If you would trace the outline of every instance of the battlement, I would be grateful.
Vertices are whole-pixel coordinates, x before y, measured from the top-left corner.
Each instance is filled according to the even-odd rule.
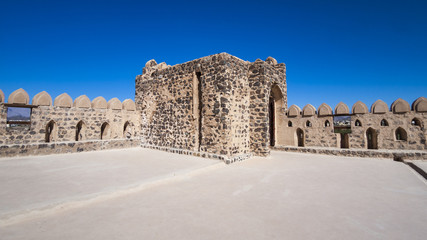
[[[91,100],[84,94],[73,100],[66,92],[53,99],[47,92],[39,92],[31,100],[27,92],[21,88],[13,92],[6,98],[0,89],[0,156],[25,155],[27,150],[36,155],[39,149],[43,149],[43,153],[56,153],[103,149],[114,147],[139,146],[203,156],[211,156],[229,162],[246,158],[252,155],[267,156],[271,149],[335,148],[352,149],[359,154],[370,154],[376,150],[421,151],[423,157],[426,150],[427,99],[421,96],[411,104],[402,99],[397,99],[389,107],[383,100],[378,100],[369,107],[360,100],[350,107],[341,101],[333,108],[323,102],[317,109],[309,103],[301,109],[298,105],[287,106],[286,65],[269,56],[265,61],[258,59],[252,63],[226,53],[219,53],[172,66],[163,62],[159,64],[154,60],[147,61],[140,75],[135,77],[135,102],[130,99],[122,101],[114,97],[108,101],[101,96]],[[18,108],[26,110],[25,116],[20,115]]]
[[[400,98],[394,101],[389,108],[385,102],[381,100],[374,102],[369,109],[365,103],[358,101],[353,105],[350,112],[349,107],[345,103],[341,102],[336,105],[333,112],[331,107],[327,104],[323,103],[316,110],[314,106],[310,104],[305,105],[302,110],[299,106],[295,105],[290,106],[286,111],[286,115],[289,117],[298,117],[296,116],[308,117],[316,115],[320,117],[336,115],[343,115],[366,114],[384,114],[390,112],[394,114],[401,114],[408,113],[412,111],[419,113],[423,113],[427,112],[427,98],[423,97],[418,97],[411,105],[406,101]]]
[[[0,89],[0,156],[11,156],[33,154],[46,154],[85,151],[135,146],[140,146],[139,137],[141,119],[140,112],[136,110],[135,102],[129,98],[122,102],[116,98],[112,98],[108,102],[101,96],[96,98],[91,101],[86,95],[82,95],[73,100],[66,92],[53,99],[47,92],[43,91],[35,95],[30,103],[30,98],[27,92],[21,88],[11,93],[5,102],[5,94]]]
[[[378,100],[372,104],[369,109],[364,102],[358,101],[352,106],[351,110],[346,104],[341,102],[336,105],[333,112],[331,107],[324,103],[319,106],[317,111],[313,105],[308,104],[302,109],[296,105],[292,105],[289,109],[283,109],[284,114],[282,118],[278,120],[279,126],[277,134],[279,146],[308,147],[322,147],[352,149],[384,149],[407,150],[427,150],[426,139],[427,132],[425,128],[427,113],[427,99],[424,97],[420,97],[411,104],[400,98],[394,101],[389,107],[384,101]],[[347,125],[339,125],[335,126],[334,122],[337,118],[347,116]]]
[[[136,107],[134,101],[130,99],[127,99],[122,102],[117,98],[111,98],[108,102],[101,96],[96,98],[91,101],[86,95],[82,95],[78,97],[73,101],[71,97],[67,93],[63,93],[55,98],[53,102],[53,107],[70,108],[81,108],[86,109],[90,108],[95,109],[107,109],[118,110],[135,111]],[[30,105],[30,98],[28,94],[24,89],[20,88],[11,93],[8,98],[7,104],[23,105]],[[31,102],[31,105],[36,106],[52,106],[52,98],[47,92],[43,91],[34,96]],[[5,103],[5,96],[2,90],[0,88],[0,103]]]

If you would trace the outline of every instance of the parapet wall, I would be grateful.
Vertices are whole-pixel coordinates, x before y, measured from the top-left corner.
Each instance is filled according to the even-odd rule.
[[[297,105],[292,105],[285,113],[285,117],[287,124],[281,130],[281,134],[286,136],[286,142],[281,146],[320,147],[328,147],[358,149],[382,149],[405,150],[427,150],[426,140],[427,132],[425,128],[427,121],[427,99],[423,97],[419,97],[411,106],[406,101],[399,99],[393,102],[389,108],[385,102],[379,100],[374,103],[369,110],[365,103],[359,102],[354,103],[351,113],[348,106],[342,102],[338,104],[333,112],[331,107],[326,104],[322,104],[317,110],[311,105],[307,105],[301,110]],[[351,133],[346,134],[334,133],[334,126],[333,124],[334,116],[341,116],[348,115],[351,117]]]
[[[426,156],[427,98],[420,97],[410,105],[402,99],[395,100],[390,107],[379,99],[369,108],[360,101],[354,104],[351,109],[345,103],[340,103],[333,109],[325,103],[316,108],[309,104],[302,109],[295,105],[287,107],[286,65],[270,57],[263,61],[258,59],[254,62],[245,61],[226,53],[220,53],[173,66],[151,60],[146,63],[142,74],[135,78],[135,103],[130,99],[120,102],[116,97],[107,102],[102,96],[91,100],[85,94],[73,100],[66,92],[53,100],[47,92],[41,92],[33,97],[32,102],[25,90],[19,89],[10,94],[7,99],[0,89],[0,156],[9,156],[84,151],[122,147],[141,146],[194,155],[209,156],[231,162],[246,158],[252,155],[267,156],[271,149],[283,149],[319,151],[328,152],[328,148],[339,154],[358,150],[358,155],[375,156],[386,156],[385,150],[421,152],[420,156]],[[11,111],[16,108],[32,109],[30,121],[12,119]],[[335,116],[349,116],[351,125],[346,127],[334,127]],[[376,150],[380,150],[377,155],[371,153]]]
[[[107,144],[105,141],[109,141],[114,139],[116,143],[119,140],[134,139],[139,138],[140,130],[140,112],[136,110],[135,103],[129,99],[121,102],[116,97],[107,102],[103,97],[98,97],[91,101],[87,96],[83,95],[74,100],[66,93],[60,95],[53,101],[48,93],[42,92],[34,96],[31,102],[28,94],[22,89],[18,89],[9,95],[7,103],[3,102],[5,98],[3,93],[0,89],[0,135],[0,141],[2,156],[12,156],[17,155],[14,149],[18,148],[23,149],[33,149],[19,155],[34,154],[41,152],[47,153],[50,148],[54,153],[63,152],[70,152],[77,151],[77,145],[85,146],[79,148],[79,151],[89,150],[104,149],[123,146],[136,146],[135,143],[129,144],[124,142],[117,144]],[[31,109],[30,121],[27,125],[17,124],[8,120],[8,108],[15,109],[20,109],[24,108]],[[58,146],[61,146],[62,150],[58,150]],[[83,145],[79,142],[87,142]],[[96,143],[98,141],[105,143]],[[6,150],[9,154],[5,154]]]

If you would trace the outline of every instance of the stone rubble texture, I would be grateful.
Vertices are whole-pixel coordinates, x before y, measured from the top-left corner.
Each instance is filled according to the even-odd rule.
[[[271,149],[305,152],[373,157],[393,156],[392,150],[412,159],[426,159],[426,139],[427,99],[421,96],[411,104],[399,98],[389,106],[380,99],[369,108],[360,100],[351,107],[341,101],[335,108],[322,103],[318,109],[309,104],[301,108],[295,105],[287,106],[286,66],[269,56],[265,61],[258,59],[254,62],[244,61],[226,53],[220,53],[173,66],[151,60],[146,63],[141,75],[135,78],[135,102],[128,98],[122,102],[116,98],[107,101],[101,96],[91,100],[83,94],[74,100],[65,92],[53,100],[50,95],[44,91],[34,96],[30,106],[30,97],[24,89],[19,89],[10,94],[6,102],[5,94],[0,90],[0,157],[76,152],[139,146],[177,153],[221,159],[228,163],[254,156],[268,156]],[[16,106],[32,108],[30,129],[14,129],[7,126],[7,108]],[[334,132],[333,120],[336,115],[349,115],[351,119],[351,133],[345,135]],[[402,140],[396,139],[397,133],[406,137]],[[367,148],[374,143],[375,149]],[[373,137],[376,143],[368,142]],[[385,120],[387,125],[380,125]]]

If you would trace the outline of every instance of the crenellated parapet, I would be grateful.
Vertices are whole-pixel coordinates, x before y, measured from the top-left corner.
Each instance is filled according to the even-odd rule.
[[[66,93],[61,94],[55,98],[52,105],[52,98],[46,91],[42,91],[34,96],[31,101],[31,105],[36,106],[45,106],[66,108],[99,109],[125,110],[128,111],[136,111],[135,102],[131,99],[127,99],[122,102],[117,98],[112,98],[107,102],[104,98],[100,96],[96,98],[91,101],[86,95],[82,95],[78,97],[74,100]],[[30,105],[30,97],[24,89],[20,88],[21,89],[16,90],[9,95],[7,102],[3,100],[5,100],[5,96],[2,90],[0,88],[0,103],[11,104],[26,105]]]
[[[425,127],[427,123],[427,99],[424,97],[420,97],[411,104],[400,98],[396,100],[389,106],[384,101],[380,100],[375,101],[369,109],[365,103],[359,101],[354,104],[351,109],[343,102],[338,103],[335,107],[333,112],[331,107],[324,103],[320,105],[316,111],[312,105],[308,104],[301,111],[300,107],[293,105],[285,112],[287,126],[280,129],[282,135],[287,136],[283,142],[282,146],[334,147],[343,148],[368,149],[427,150],[426,138],[427,132]],[[337,131],[338,127],[334,128],[334,118],[343,116],[349,116],[349,123],[347,131]]]
[[[67,93],[60,94],[52,102],[52,98],[47,92],[43,91],[35,95],[30,104],[30,97],[26,91],[21,88],[11,93],[5,102],[4,92],[0,90],[0,145],[8,145],[13,144],[16,146],[30,144],[53,143],[84,141],[111,140],[114,139],[133,139],[138,137],[140,131],[141,119],[140,111],[137,111],[133,100],[127,99],[122,102],[116,98],[112,98],[108,102],[101,96],[96,98],[91,101],[86,95],[82,95],[73,100]],[[103,145],[95,144],[94,146]]]
[[[127,99],[122,102],[118,98],[106,99],[101,96],[91,99],[84,94],[74,99],[65,92],[53,98],[45,91],[36,94],[32,99],[24,89],[19,89],[11,93],[8,97],[0,90],[0,144],[5,150],[0,150],[0,155],[13,148],[15,152],[26,151],[28,145],[31,151],[37,151],[39,146],[54,148],[65,145],[74,151],[79,151],[89,145],[98,148],[115,140],[116,145],[131,139],[147,147],[190,152],[198,155],[215,156],[230,162],[245,158],[251,155],[267,156],[274,147],[289,146],[300,149],[311,147],[365,149],[368,153],[376,149],[409,150],[426,151],[427,98],[420,97],[411,104],[402,99],[398,99],[389,105],[382,100],[378,100],[369,106],[359,100],[351,106],[341,102],[334,106],[323,103],[317,108],[310,104],[301,107],[293,105],[288,108],[287,99],[286,65],[271,57],[264,60],[258,59],[253,62],[245,61],[226,53],[221,53],[170,66],[163,62],[159,64],[153,59],[146,62],[141,74],[135,77],[135,101]]]
[[[394,101],[389,108],[387,104],[383,100],[378,100],[371,105],[370,110],[368,110],[367,105],[359,100],[353,105],[350,113],[349,107],[345,103],[341,102],[336,105],[333,112],[331,107],[327,104],[323,103],[319,106],[317,110],[310,104],[305,105],[302,111],[300,107],[296,105],[292,105],[286,112],[288,117],[305,116],[312,116],[317,114],[318,116],[339,115],[370,114],[368,113],[377,114],[384,114],[390,112],[395,114],[399,114],[411,112],[423,113],[427,112],[427,98],[423,97],[420,97],[414,101],[410,107],[408,102],[400,98]]]

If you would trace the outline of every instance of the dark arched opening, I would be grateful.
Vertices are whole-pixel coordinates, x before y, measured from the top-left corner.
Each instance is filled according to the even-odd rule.
[[[407,141],[407,134],[406,132],[403,128],[399,127],[398,127],[395,132],[395,136],[396,140],[401,141]]]
[[[413,118],[411,122],[411,125],[415,126],[419,126],[422,127],[421,121],[417,118]]]
[[[86,127],[83,121],[79,121],[76,126],[76,132],[75,139],[76,141],[80,141],[85,139],[85,129]]]
[[[375,130],[371,128],[369,128],[366,132],[367,144],[367,148],[370,149],[378,149],[377,138],[377,134]]]
[[[132,136],[132,128],[130,123],[128,122],[130,121],[126,121],[124,125],[123,132],[123,137],[127,139],[130,139]]]
[[[51,142],[55,140],[54,137],[54,131],[56,131],[56,124],[52,119],[51,122],[50,120],[46,126],[45,133],[45,142]]]
[[[380,123],[381,126],[389,126],[388,121],[384,119],[382,119]]]
[[[298,128],[296,131],[298,146],[299,147],[304,147],[304,133],[302,129]]]
[[[271,95],[269,99],[269,126],[270,142],[270,146],[275,146],[275,109],[273,96]]]
[[[101,140],[105,140],[110,138],[110,125],[106,122],[104,122],[101,127]]]
[[[362,126],[361,122],[359,122],[361,121],[357,119],[355,122],[355,126]]]
[[[341,133],[340,136],[341,136],[341,140],[340,144],[341,148],[349,148],[349,134],[345,133]]]
[[[330,123],[327,119],[324,124],[325,127],[330,127]]]

